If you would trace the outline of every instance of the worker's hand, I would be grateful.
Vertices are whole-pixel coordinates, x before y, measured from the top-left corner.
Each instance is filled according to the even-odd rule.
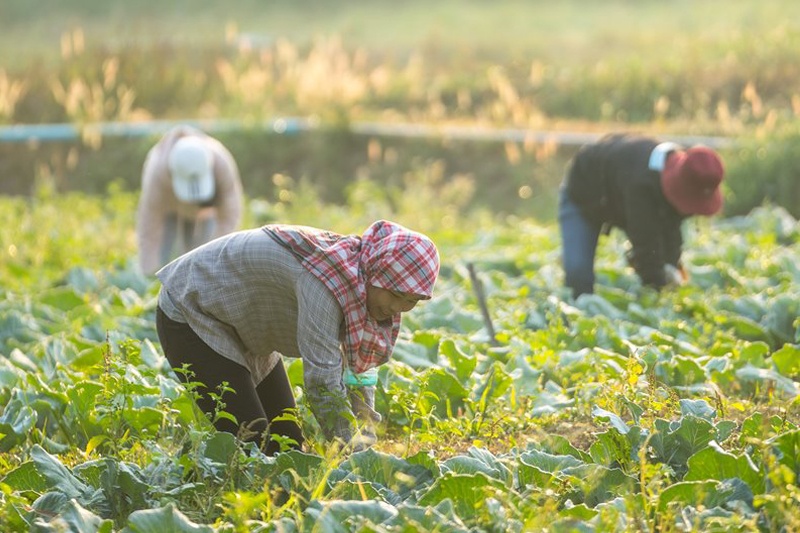
[[[380,422],[382,419],[381,415],[374,409],[375,393],[375,386],[369,386],[367,387],[358,387],[348,388],[349,396],[353,412],[357,420],[371,424]]]
[[[371,448],[377,442],[377,438],[374,433],[366,432],[362,430],[356,429],[352,436],[346,441],[339,437],[334,438],[327,443],[330,449],[325,452],[334,455],[338,455],[346,457],[353,453],[361,452]]]
[[[674,265],[666,264],[664,268],[665,270],[665,277],[668,285],[678,285],[676,286],[684,285],[688,280],[688,275],[681,265],[676,266]]]
[[[348,392],[352,409],[356,419],[356,425],[355,432],[348,446],[351,452],[362,451],[370,447],[377,442],[376,430],[375,425],[381,421],[382,417],[374,408],[375,390],[374,386],[348,388]]]
[[[637,270],[637,263],[635,255],[633,249],[627,249],[625,252],[625,256],[626,262],[629,266],[635,270]]]
[[[347,452],[354,453],[364,451],[372,447],[378,441],[375,433],[365,427],[354,434],[347,446]]]
[[[679,273],[682,278],[684,283],[688,283],[690,279],[689,273],[688,272],[681,263],[679,263],[677,268],[678,268]]]

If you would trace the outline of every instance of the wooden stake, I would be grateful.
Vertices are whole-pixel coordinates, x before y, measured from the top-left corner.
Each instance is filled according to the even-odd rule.
[[[476,274],[473,263],[467,263],[467,267],[471,281],[482,315],[484,323],[490,338],[489,342],[493,346],[498,346],[501,344],[497,341],[495,332],[484,294],[482,285]]]

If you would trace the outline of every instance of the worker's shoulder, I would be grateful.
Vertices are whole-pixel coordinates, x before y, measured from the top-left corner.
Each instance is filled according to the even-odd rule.
[[[634,132],[613,132],[605,135],[598,139],[594,144],[598,146],[606,146],[610,147],[619,146],[631,146],[650,145],[654,146],[660,142],[654,137],[646,134]]]

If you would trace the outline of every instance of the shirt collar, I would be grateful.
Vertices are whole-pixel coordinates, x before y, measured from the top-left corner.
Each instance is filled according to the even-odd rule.
[[[668,154],[673,151],[680,150],[681,146],[673,142],[662,142],[655,147],[652,151],[649,158],[648,167],[650,170],[663,171]]]

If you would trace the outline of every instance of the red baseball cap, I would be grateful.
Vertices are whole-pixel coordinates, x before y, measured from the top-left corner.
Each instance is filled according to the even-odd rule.
[[[723,200],[720,186],[724,176],[724,169],[721,159],[715,151],[705,146],[696,146],[683,151],[674,151],[668,157],[661,175],[661,188],[668,201],[683,215],[703,215],[708,216],[717,213],[722,208]]]

